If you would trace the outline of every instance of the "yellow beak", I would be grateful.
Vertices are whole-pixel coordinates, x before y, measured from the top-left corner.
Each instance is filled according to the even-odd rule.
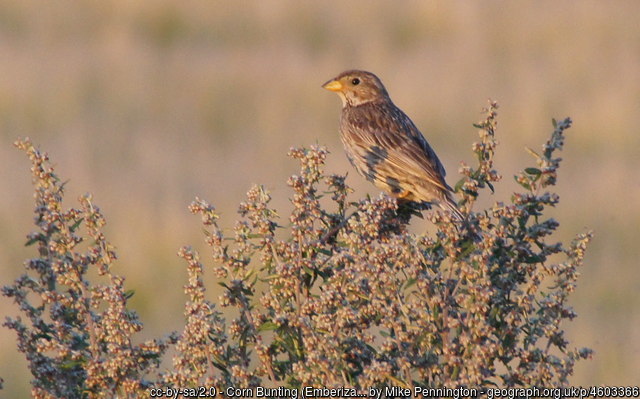
[[[343,90],[343,86],[339,81],[335,80],[331,80],[327,82],[322,86],[322,87],[328,90],[336,92]]]

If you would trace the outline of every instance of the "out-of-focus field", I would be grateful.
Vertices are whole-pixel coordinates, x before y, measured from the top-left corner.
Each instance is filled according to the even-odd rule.
[[[595,349],[595,359],[578,364],[572,384],[637,385],[640,366],[639,226],[640,209],[640,2],[556,2],[552,1],[484,2],[355,2],[328,1],[198,2],[105,0],[98,2],[46,2],[7,0],[0,2],[0,271],[3,285],[20,275],[22,261],[35,253],[24,246],[26,233],[32,229],[32,196],[27,158],[11,145],[18,136],[29,136],[49,152],[67,186],[67,206],[75,205],[77,196],[89,190],[108,218],[107,235],[120,254],[114,271],[127,277],[127,288],[137,291],[132,303],[146,325],[142,339],[168,332],[182,325],[186,265],[175,255],[179,247],[189,243],[204,251],[200,221],[187,212],[187,205],[197,194],[215,204],[223,214],[223,226],[232,227],[236,206],[252,183],[263,183],[273,192],[275,205],[285,212],[288,205],[286,179],[298,166],[285,156],[290,145],[326,144],[332,152],[327,163],[329,171],[348,174],[357,196],[378,192],[352,171],[343,154],[337,133],[340,102],[336,95],[320,89],[321,84],[346,68],[370,69],[382,78],[395,102],[409,114],[441,156],[451,185],[457,181],[459,161],[472,162],[470,146],[477,136],[473,127],[488,97],[500,101],[498,167],[506,179],[485,203],[508,199],[515,186],[511,175],[531,162],[523,146],[539,148],[551,131],[551,118],[572,117],[558,188],[562,202],[552,214],[562,223],[557,239],[567,240],[587,228],[596,231],[573,303],[580,317],[566,327],[572,343]],[[5,379],[5,397],[27,397],[30,373],[15,347],[15,333],[2,328],[0,332],[0,376]],[[16,308],[5,298],[0,298],[0,315],[15,314]],[[414,230],[426,229],[427,222],[415,220]]]

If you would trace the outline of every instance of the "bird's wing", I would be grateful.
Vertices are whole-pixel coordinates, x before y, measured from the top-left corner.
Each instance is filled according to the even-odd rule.
[[[385,180],[392,176],[397,176],[398,180],[405,176],[428,182],[439,189],[445,191],[451,190],[444,180],[445,172],[444,168],[437,156],[426,140],[408,117],[395,106],[386,106],[373,109],[361,108],[355,112],[366,112],[366,115],[351,115],[343,126],[343,133],[347,136],[344,140],[351,140],[353,155],[358,157],[366,166],[366,177],[375,179],[384,184],[390,184]]]

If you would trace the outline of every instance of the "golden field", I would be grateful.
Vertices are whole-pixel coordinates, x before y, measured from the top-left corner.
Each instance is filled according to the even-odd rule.
[[[161,1],[44,2],[7,0],[0,3],[0,268],[3,285],[20,275],[23,260],[34,255],[24,236],[32,229],[32,199],[28,161],[12,144],[18,136],[28,136],[50,154],[60,176],[67,180],[67,206],[76,206],[75,197],[89,191],[108,219],[107,238],[117,247],[119,258],[115,272],[127,276],[127,288],[137,291],[131,303],[145,324],[144,337],[159,336],[182,326],[186,266],[175,254],[183,244],[191,244],[206,253],[199,220],[187,212],[187,205],[197,195],[216,205],[223,215],[222,225],[233,227],[236,206],[253,183],[263,183],[272,191],[276,208],[288,209],[286,179],[298,166],[285,155],[290,146],[320,143],[331,149],[328,165],[332,172],[349,173],[348,182],[357,190],[353,198],[379,192],[356,174],[344,157],[337,132],[340,101],[319,86],[346,68],[368,69],[381,77],[397,105],[410,115],[440,156],[447,169],[449,184],[457,182],[459,162],[471,160],[476,123],[488,97],[500,102],[497,165],[504,178],[494,194],[483,202],[508,201],[515,186],[511,175],[532,162],[524,147],[539,148],[551,131],[551,118],[572,117],[558,188],[562,201],[552,215],[561,222],[558,240],[567,241],[577,233],[592,228],[596,234],[572,302],[580,317],[566,327],[573,345],[594,348],[594,360],[578,363],[572,385],[637,385],[640,366],[640,296],[637,289],[640,227],[640,180],[636,171],[640,166],[640,2],[564,2],[542,1],[499,2],[285,1],[243,2],[199,1],[195,2]],[[27,364],[15,348],[14,333],[2,327],[0,331],[0,375],[5,381],[4,397],[25,397],[29,391]],[[15,315],[16,308],[4,297],[0,299],[1,315]],[[428,221],[414,220],[414,231],[429,229]]]

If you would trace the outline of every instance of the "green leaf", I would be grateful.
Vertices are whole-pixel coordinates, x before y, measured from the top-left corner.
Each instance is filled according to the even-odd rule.
[[[83,360],[67,360],[69,361],[64,361],[60,366],[63,370],[67,370],[75,368],[84,364],[86,362]]]
[[[465,257],[471,253],[475,248],[473,241],[467,241],[462,245],[463,250],[460,254],[458,258],[459,259],[461,259]]]
[[[276,323],[268,321],[264,322],[258,329],[260,331],[270,331],[274,330],[278,328],[278,326]]]
[[[253,270],[249,271],[244,277],[244,280],[248,280],[255,274],[256,274],[255,270]]]
[[[531,189],[532,189],[530,184],[526,182],[522,182],[518,181],[518,176],[516,175],[514,175],[514,179],[519,185],[528,190],[531,191]]]
[[[464,177],[458,181],[455,185],[454,188],[454,192],[458,192],[464,184],[466,180],[466,177]]]
[[[410,287],[417,283],[417,279],[413,278],[409,278],[411,279],[408,279],[404,286],[404,288],[405,290]]]
[[[554,128],[557,128],[557,122],[554,117],[553,119],[552,117],[552,124]]]
[[[33,244],[38,241],[44,241],[44,235],[40,234],[37,234],[36,236],[30,239],[23,245],[28,246],[29,246]]]
[[[213,366],[220,370],[221,371],[226,374],[228,373],[227,368],[224,364],[220,362],[212,361]]]
[[[316,252],[329,256],[331,256],[333,255],[332,251],[329,250],[324,248],[314,248]]]
[[[499,308],[497,307],[493,307],[491,310],[489,315],[490,319],[495,320],[496,320],[496,316],[498,315]]]
[[[265,277],[260,278],[259,280],[263,282],[264,282],[275,279],[281,278],[281,276],[277,274],[272,274]]]
[[[78,219],[74,224],[70,226],[70,230],[71,232],[75,232],[75,231],[80,225],[82,223],[83,219]]]
[[[328,271],[326,271],[316,270],[317,275],[323,278],[323,280],[325,280],[331,276],[331,273]]]
[[[487,185],[490,189],[492,193],[496,193],[495,192],[494,186],[490,183],[492,182],[487,181],[486,183]]]
[[[457,379],[460,372],[460,366],[456,365],[455,367],[454,365],[454,369],[451,375],[451,379],[454,380],[456,380]]]
[[[531,264],[544,262],[545,258],[543,256],[537,255],[533,254],[535,255],[525,257],[524,262],[527,263]]]
[[[527,167],[529,168],[525,168],[525,172],[531,175],[535,175],[538,176],[542,174],[542,172],[540,169],[532,167]]]

